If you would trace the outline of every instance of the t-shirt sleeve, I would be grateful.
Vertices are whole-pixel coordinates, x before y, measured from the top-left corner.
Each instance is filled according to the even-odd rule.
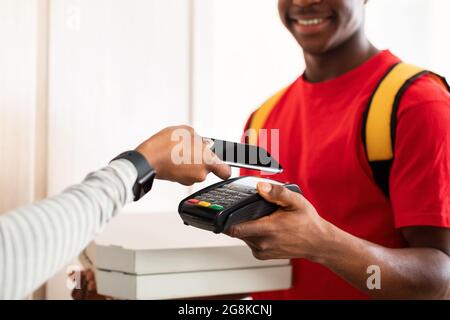
[[[397,228],[416,226],[429,226],[450,228],[450,96],[448,92],[426,77],[420,79],[406,92],[399,109],[395,156],[390,178],[390,185],[391,199]]]

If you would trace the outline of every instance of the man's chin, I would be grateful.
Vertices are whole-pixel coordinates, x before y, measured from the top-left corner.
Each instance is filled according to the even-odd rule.
[[[302,48],[305,55],[316,56],[324,55],[329,49],[327,47],[323,46],[306,46]]]
[[[323,55],[330,51],[333,47],[329,42],[311,41],[298,41],[305,55],[307,55],[318,56]]]

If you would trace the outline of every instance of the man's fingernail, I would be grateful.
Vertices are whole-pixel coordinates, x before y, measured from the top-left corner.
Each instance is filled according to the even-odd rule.
[[[260,183],[259,184],[259,189],[264,192],[266,193],[270,193],[272,189],[272,185],[268,183],[262,182]]]

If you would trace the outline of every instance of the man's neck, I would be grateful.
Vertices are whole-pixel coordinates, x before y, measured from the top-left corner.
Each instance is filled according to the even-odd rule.
[[[367,39],[363,30],[360,30],[353,35],[349,40],[338,47],[321,54],[310,54],[305,52],[306,71],[305,74],[307,80],[311,82],[321,82],[333,79],[350,71],[362,64],[380,52]]]

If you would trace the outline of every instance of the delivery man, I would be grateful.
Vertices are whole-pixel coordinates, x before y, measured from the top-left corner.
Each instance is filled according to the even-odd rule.
[[[253,294],[255,299],[391,299],[442,299],[450,297],[450,96],[444,82],[435,75],[404,63],[388,51],[380,51],[369,42],[364,31],[365,0],[279,0],[279,10],[282,21],[303,49],[306,66],[305,73],[292,84],[271,99],[252,115],[247,128],[262,130],[280,129],[279,161],[285,168],[284,174],[273,177],[278,180],[300,184],[304,197],[277,186],[262,183],[258,186],[260,194],[267,200],[282,206],[278,212],[259,221],[246,223],[229,230],[229,234],[245,241],[258,259],[293,259],[293,287],[287,291]],[[255,144],[258,137],[251,133],[248,139]],[[244,169],[243,174],[255,174]]]

